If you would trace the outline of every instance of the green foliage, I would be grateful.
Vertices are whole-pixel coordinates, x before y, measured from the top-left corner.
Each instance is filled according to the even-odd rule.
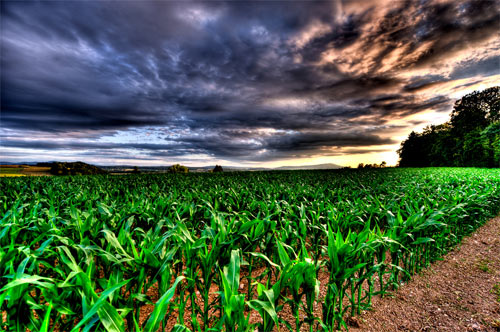
[[[219,172],[223,172],[223,169],[221,165],[216,165],[213,170],[212,172],[216,173]]]
[[[500,283],[496,283],[493,287],[491,291],[492,294],[496,295],[496,300],[499,304],[500,302]]]
[[[487,127],[480,133],[481,137],[482,146],[488,159],[492,161],[492,167],[500,167],[500,120],[492,123]]]
[[[481,271],[488,273],[492,273],[492,271],[489,266],[489,265],[491,262],[487,259],[482,259],[478,261],[477,266]]]
[[[168,172],[171,173],[188,173],[189,171],[188,167],[179,164],[175,164],[170,167],[169,166]]]
[[[360,169],[364,169],[381,168],[385,168],[387,165],[388,164],[384,161],[382,161],[381,164],[375,164],[377,163],[369,164],[359,163],[357,168]]]
[[[158,300],[150,317],[146,323],[146,325],[143,331],[146,332],[154,332],[158,330],[160,324],[165,317],[166,313],[168,309],[168,305],[174,294],[177,284],[185,278],[181,276],[176,278],[176,280],[170,289]]]
[[[99,167],[81,162],[55,162],[47,165],[51,168],[50,173],[54,175],[88,175],[107,174],[107,172]]]
[[[406,167],[451,166],[486,167],[500,167],[500,122],[500,87],[493,87],[480,92],[474,92],[463,97],[456,102],[449,122],[439,125],[426,127],[422,133],[412,132],[405,141],[401,142],[401,147],[398,151],[400,159],[399,166]]]
[[[232,250],[229,265],[224,267],[220,275],[222,282],[221,302],[224,314],[222,318],[222,322],[226,331],[249,331],[251,327],[248,322],[249,320],[249,316],[245,317],[244,313],[245,305],[245,295],[239,293],[240,279],[240,271],[241,259],[239,250]]]
[[[5,316],[0,329],[8,331],[157,331],[173,325],[172,331],[272,331],[276,329],[295,331],[329,331],[345,326],[346,315],[355,315],[371,306],[372,297],[385,294],[440,257],[497,212],[500,206],[500,175],[499,170],[455,168],[402,169],[387,168],[355,170],[256,172],[229,173],[222,177],[197,173],[186,176],[171,174],[143,174],[124,177],[115,176],[0,178],[0,306]],[[320,286],[319,273],[327,273],[329,279]],[[283,321],[283,311],[293,313],[292,321]],[[261,318],[257,321],[248,321],[253,311]],[[323,306],[322,316],[316,315],[314,309]]]

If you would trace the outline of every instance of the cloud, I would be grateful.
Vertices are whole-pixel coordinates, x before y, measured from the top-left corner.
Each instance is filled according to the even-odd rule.
[[[136,150],[145,155],[154,156],[179,156],[191,154],[203,154],[225,158],[236,159],[252,158],[257,159],[263,156],[278,156],[282,158],[289,155],[305,157],[336,149],[338,154],[344,148],[384,145],[394,143],[392,139],[379,137],[373,134],[364,134],[356,133],[338,134],[319,132],[288,132],[268,133],[256,131],[246,131],[224,130],[216,134],[164,139],[162,143],[122,143],[95,141],[63,141],[34,139],[3,138],[2,147],[12,149],[32,149],[53,151],[57,150],[66,151],[72,150],[81,151],[92,151],[102,153],[106,151],[115,151]]]
[[[448,94],[466,90],[486,77],[499,74],[499,37],[500,6],[494,1],[459,0],[385,2],[372,1],[250,2],[70,2],[32,2],[4,1],[1,6],[1,131],[7,133],[1,144],[2,148],[79,152],[104,151],[112,157],[113,151],[141,151],[141,158],[202,155],[236,161],[265,161],[283,158],[328,155],[363,147],[374,152],[378,146],[398,143],[392,138],[411,128],[392,122],[427,112],[450,111],[453,103]],[[151,129],[155,132],[155,143],[150,143],[151,136],[139,135],[134,143],[130,136]],[[103,142],[118,134],[128,139],[120,143]],[[60,138],[77,137],[84,141],[61,144]],[[15,136],[31,135],[34,139],[20,142]]]
[[[477,76],[485,76],[496,75],[500,74],[500,54],[498,55],[491,56],[484,59],[474,61],[474,60],[465,61],[459,66],[454,69],[450,74],[450,78],[455,79],[459,79]]]

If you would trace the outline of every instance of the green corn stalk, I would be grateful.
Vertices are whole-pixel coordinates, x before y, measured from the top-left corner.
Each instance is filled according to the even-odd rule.
[[[193,174],[182,176],[159,174],[118,177],[113,176],[0,178],[0,305],[7,319],[1,328],[8,331],[70,330],[88,314],[92,314],[81,326],[82,331],[120,329],[126,319],[126,330],[142,330],[146,322],[140,321],[142,306],[154,304],[150,294],[164,295],[173,284],[172,276],[186,277],[175,289],[162,321],[177,319],[176,331],[187,330],[183,313],[191,311],[190,329],[219,330],[223,328],[222,294],[210,303],[195,301],[197,291],[203,300],[213,298],[210,290],[216,283],[223,292],[222,267],[229,264],[233,250],[240,249],[240,279],[246,279],[249,286],[244,297],[243,316],[256,309],[262,319],[257,329],[271,329],[280,324],[297,329],[297,322],[275,321],[263,305],[273,308],[277,314],[287,305],[293,306],[294,316],[327,330],[332,325],[341,326],[345,314],[356,314],[371,305],[371,298],[384,293],[435,261],[500,210],[500,175],[497,170],[457,168],[430,168],[426,169],[405,169],[230,173],[215,177],[210,174]],[[326,299],[319,299],[297,285],[310,284],[302,271],[324,265],[330,273]],[[319,303],[325,304],[324,316],[316,318],[310,308]],[[276,239],[289,257],[288,267],[282,262],[283,254]],[[128,281],[122,287],[109,291],[124,281]],[[387,252],[393,259],[386,263]]]
[[[220,276],[222,283],[221,300],[223,313],[222,322],[227,332],[232,331],[250,331],[252,327],[249,323],[249,316],[245,317],[244,313],[245,305],[245,295],[239,293],[241,259],[239,250],[232,250],[229,265],[224,267],[220,274]]]

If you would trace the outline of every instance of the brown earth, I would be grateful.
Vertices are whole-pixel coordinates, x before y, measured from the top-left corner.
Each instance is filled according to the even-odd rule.
[[[493,331],[500,331],[500,216],[489,221],[469,237],[463,239],[461,245],[446,255],[443,260],[433,264],[418,275],[414,276],[410,282],[402,286],[391,297],[379,298],[374,299],[373,310],[355,318],[350,324],[359,326],[351,327],[348,331],[371,331],[375,332],[384,331],[390,332],[395,331]]]

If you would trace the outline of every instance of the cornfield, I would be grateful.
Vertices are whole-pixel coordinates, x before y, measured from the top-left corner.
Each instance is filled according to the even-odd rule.
[[[384,296],[444,254],[500,210],[500,173],[497,169],[424,169],[252,172],[212,174],[154,174],[150,175],[4,178],[0,179],[0,299],[2,314],[1,328],[8,331],[121,331],[331,331],[347,328],[346,318],[370,307],[373,296]]]

